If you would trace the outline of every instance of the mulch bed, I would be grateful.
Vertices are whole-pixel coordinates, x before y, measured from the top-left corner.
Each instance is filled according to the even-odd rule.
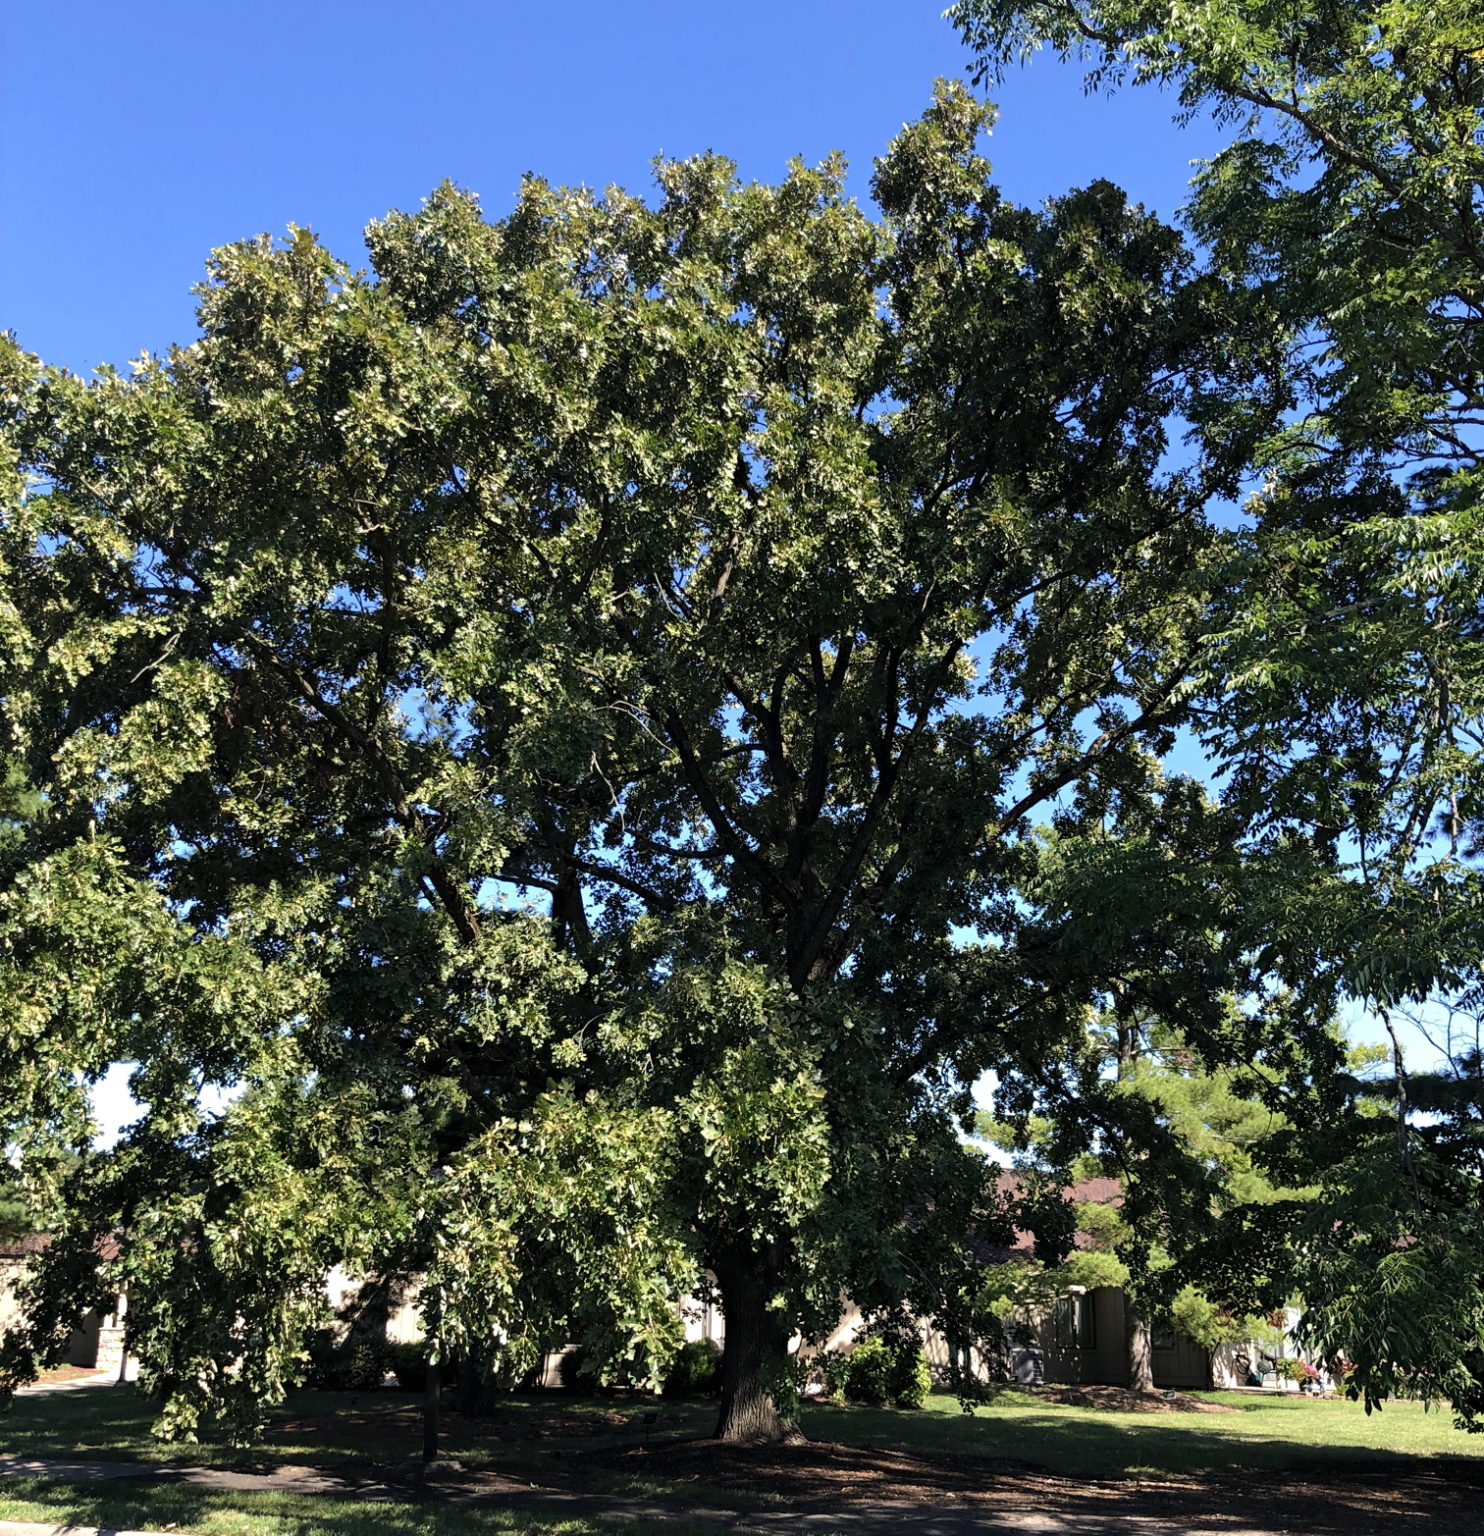
[[[1136,1392],[1119,1386],[1088,1384],[1077,1384],[1022,1388],[1042,1400],[1064,1405],[1123,1412],[1186,1413],[1231,1413],[1242,1411],[1231,1405],[1205,1401],[1177,1391]]]

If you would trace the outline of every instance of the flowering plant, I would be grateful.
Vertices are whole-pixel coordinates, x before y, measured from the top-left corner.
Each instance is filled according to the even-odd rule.
[[[1293,1357],[1277,1359],[1274,1363],[1276,1372],[1281,1377],[1302,1385],[1319,1379],[1318,1369],[1301,1359]]]

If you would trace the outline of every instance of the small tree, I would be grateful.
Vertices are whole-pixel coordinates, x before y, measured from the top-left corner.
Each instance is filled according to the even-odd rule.
[[[1235,413],[1214,412],[1204,441],[1224,453],[1231,425],[1265,421],[1254,438],[1251,527],[1221,626],[1226,695],[1201,734],[1227,769],[1230,801],[1252,815],[1269,846],[1308,842],[1336,871],[1328,914],[1290,902],[1288,924],[1311,925],[1343,964],[1345,991],[1387,1023],[1407,1003],[1476,996],[1484,966],[1479,913],[1484,724],[1479,612],[1484,572],[1480,517],[1481,316],[1484,83],[1477,47],[1484,19],[1476,0],[1381,5],[1355,0],[1308,9],[1232,1],[1192,9],[1131,0],[962,0],[951,14],[989,72],[1044,42],[1088,61],[1090,82],[1155,82],[1175,88],[1182,111],[1212,110],[1231,137],[1195,179],[1188,220],[1213,273],[1251,313],[1266,313],[1283,362],[1271,371],[1240,346],[1218,360]],[[1310,1152],[1326,1188],[1307,1239],[1311,1338],[1358,1361],[1349,1381],[1369,1406],[1420,1383],[1444,1393],[1471,1424],[1484,1402],[1476,1276],[1482,1266],[1476,1158],[1443,1153],[1410,1117],[1407,1077],[1399,1046],[1388,1091],[1396,1116],[1390,1137],[1358,1108],[1337,1139]],[[1270,416],[1273,386],[1289,401],[1281,419]]]

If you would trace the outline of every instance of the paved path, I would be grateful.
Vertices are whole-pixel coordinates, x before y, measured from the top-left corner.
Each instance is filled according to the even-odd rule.
[[[117,1385],[118,1375],[116,1369],[73,1378],[49,1382],[41,1382],[16,1389],[15,1397],[40,1395],[113,1385]]]
[[[518,1488],[496,1488],[458,1481],[459,1468],[441,1463],[424,1494],[445,1502],[474,1503],[559,1519],[647,1520],[655,1523],[686,1522],[709,1525],[721,1532],[821,1536],[1208,1536],[1278,1536],[1273,1530],[1234,1526],[1222,1520],[1172,1521],[1113,1512],[1105,1514],[1002,1511],[945,1501],[935,1505],[901,1502],[848,1504],[829,1512],[776,1509],[740,1511],[694,1505],[682,1507],[656,1500]],[[120,1461],[60,1460],[0,1456],[0,1478],[21,1476],[80,1483],[151,1479],[216,1491],[272,1491],[404,1502],[419,1498],[419,1490],[404,1484],[336,1475],[313,1467],[288,1465],[257,1471]],[[0,1536],[153,1536],[145,1533],[0,1521]]]
[[[345,1478],[308,1466],[284,1465],[261,1471],[128,1461],[37,1458],[0,1455],[0,1478],[20,1476],[74,1483],[155,1480],[225,1491],[281,1491],[354,1497],[406,1498],[409,1492],[372,1479]]]
[[[85,1527],[0,1520],[0,1536],[184,1536],[178,1532],[164,1533],[124,1530],[112,1527],[101,1529],[94,1527]]]

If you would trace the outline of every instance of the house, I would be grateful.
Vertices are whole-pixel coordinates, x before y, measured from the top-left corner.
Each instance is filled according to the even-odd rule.
[[[1073,1284],[1044,1313],[1018,1318],[1023,1343],[1011,1348],[1008,1360],[977,1363],[986,1376],[999,1376],[1006,1371],[1027,1383],[1127,1386],[1129,1380],[1126,1296],[1121,1286],[1110,1285],[1087,1288]],[[1208,1351],[1168,1325],[1154,1324],[1151,1340],[1151,1359],[1155,1388],[1196,1390],[1245,1384],[1245,1371],[1234,1348]],[[1035,1262],[1035,1241],[1030,1231],[1016,1231],[1009,1245],[975,1243],[975,1259],[983,1266]],[[1093,1178],[1062,1191],[1069,1202],[1117,1205],[1122,1201],[1122,1187],[1116,1178]],[[948,1376],[953,1354],[946,1338],[925,1325],[922,1338],[929,1365],[935,1376]],[[841,1322],[824,1343],[824,1350],[848,1348],[866,1327],[859,1310],[847,1303]],[[1015,1192],[1019,1181],[1012,1169],[1001,1175],[1001,1186]],[[1084,1251],[1097,1245],[1091,1234],[1079,1233],[1073,1242]]]
[[[1024,1343],[1011,1350],[1009,1360],[980,1363],[987,1375],[1000,1376],[1007,1369],[1024,1380],[1051,1384],[1126,1385],[1128,1381],[1126,1297],[1120,1286],[1070,1287],[1042,1315],[1022,1318]],[[1225,1346],[1210,1352],[1168,1327],[1155,1326],[1150,1340],[1154,1383],[1159,1389],[1197,1389],[1245,1385],[1253,1362],[1261,1359],[1256,1347]],[[68,1344],[66,1362],[116,1372],[123,1367],[126,1296],[120,1293],[109,1315],[86,1314]],[[416,1279],[399,1285],[376,1287],[377,1326],[392,1342],[414,1341],[421,1333]],[[45,1250],[48,1238],[35,1236],[0,1244],[0,1335],[20,1313],[15,1291],[28,1258]],[[725,1339],[725,1319],[714,1299],[682,1301],[680,1308],[686,1341],[704,1339],[721,1348]],[[337,1266],[326,1278],[326,1300],[342,1319],[368,1303],[362,1282]],[[1016,1231],[1009,1245],[973,1244],[978,1264],[1035,1263],[1035,1242],[1031,1232]],[[839,1323],[820,1344],[807,1346],[810,1354],[849,1349],[868,1326],[858,1307],[845,1300]],[[1062,1192],[1071,1202],[1115,1205],[1123,1199],[1119,1181],[1102,1177],[1080,1183]],[[945,1337],[924,1325],[923,1342],[930,1368],[939,1376],[947,1375],[952,1355]],[[542,1384],[560,1384],[560,1350],[543,1361]],[[1096,1245],[1085,1232],[1074,1240],[1083,1248]],[[1016,1175],[1007,1169],[1001,1182],[1013,1183]]]
[[[1030,1383],[1128,1385],[1126,1296],[1120,1286],[1089,1287],[1070,1286],[1045,1314],[1021,1319],[1025,1342],[1004,1360],[978,1362],[987,1377],[1002,1378],[1006,1370]],[[1168,1326],[1155,1325],[1151,1340],[1153,1379],[1157,1389],[1202,1389],[1246,1384],[1247,1370],[1235,1348],[1210,1352]],[[705,1340],[721,1349],[725,1341],[725,1317],[713,1297],[684,1299],[679,1306],[686,1341]],[[791,1347],[810,1356],[850,1349],[869,1326],[858,1306],[845,1298],[839,1321],[824,1339],[811,1343],[797,1338]],[[416,1284],[413,1280],[384,1300],[386,1336],[396,1342],[421,1336]],[[971,1249],[980,1266],[1035,1262],[1034,1236],[1018,1230],[1009,1245],[974,1242]],[[1096,1177],[1062,1191],[1071,1203],[1119,1204],[1123,1191],[1118,1179]],[[360,1283],[338,1268],[328,1277],[327,1298],[339,1315],[346,1318],[357,1305]],[[939,1378],[948,1376],[952,1357],[947,1339],[924,1324],[923,1343],[930,1369]],[[538,1376],[543,1385],[560,1386],[562,1349],[548,1354]],[[1018,1176],[1010,1169],[1001,1175],[1001,1185],[1015,1192]],[[1083,1249],[1098,1246],[1092,1235],[1080,1232],[1074,1240]]]
[[[1086,1290],[1074,1289],[1055,1303],[1049,1315],[1033,1321],[1040,1355],[1041,1379],[1049,1383],[1129,1385],[1126,1298],[1122,1287],[1104,1286]],[[1151,1363],[1156,1389],[1206,1389],[1218,1384],[1214,1378],[1210,1353],[1169,1326],[1155,1325],[1151,1331]],[[1012,1365],[1021,1366],[1016,1375],[1025,1375],[1025,1350],[1018,1361],[1012,1351]]]
[[[1072,1284],[1045,1314],[1021,1320],[1033,1342],[1012,1353],[1011,1368],[1020,1379],[1039,1379],[1049,1383],[1127,1386],[1129,1381],[1127,1296],[1120,1285],[1085,1287]],[[1204,1389],[1227,1383],[1217,1378],[1210,1352],[1157,1319],[1151,1327],[1151,1361],[1154,1384],[1158,1389]],[[1063,1191],[1064,1198],[1073,1204],[1120,1205],[1124,1195],[1119,1179],[1100,1177],[1083,1181]],[[1028,1232],[1017,1232],[1012,1248],[995,1255],[991,1262],[1034,1262],[1034,1237]],[[1100,1246],[1095,1238],[1085,1232],[1075,1234],[1074,1247],[1086,1251]],[[1002,1175],[1002,1184],[1015,1179],[1013,1172]]]
[[[123,1321],[127,1308],[127,1296],[121,1292],[116,1296],[113,1309],[108,1315],[90,1311],[84,1313],[68,1342],[62,1363],[117,1373],[123,1370],[125,1333]],[[44,1235],[30,1235],[0,1242],[0,1336],[20,1319],[21,1309],[17,1291],[30,1259],[45,1250],[50,1240]]]

